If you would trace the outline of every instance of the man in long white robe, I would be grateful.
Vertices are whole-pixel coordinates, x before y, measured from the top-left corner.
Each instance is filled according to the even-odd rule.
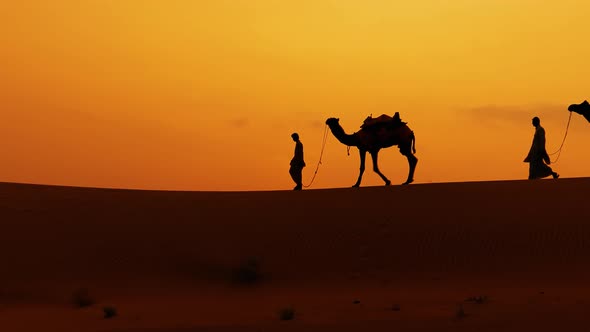
[[[555,180],[560,176],[547,165],[550,164],[550,159],[546,151],[545,145],[546,141],[544,128],[540,124],[540,119],[537,117],[533,117],[532,123],[535,128],[535,132],[531,148],[527,156],[524,161],[525,162],[529,163],[529,180],[543,178],[551,175]]]

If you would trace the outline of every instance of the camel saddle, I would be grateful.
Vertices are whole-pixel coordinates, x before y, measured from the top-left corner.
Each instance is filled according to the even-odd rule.
[[[399,112],[396,112],[393,117],[383,114],[376,118],[372,118],[372,116],[367,117],[364,121],[362,125],[360,126],[362,129],[366,129],[379,126],[391,126],[396,127],[400,125],[406,124],[406,122],[402,122],[400,117]]]

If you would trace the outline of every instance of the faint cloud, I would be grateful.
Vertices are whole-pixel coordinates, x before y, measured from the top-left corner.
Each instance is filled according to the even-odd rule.
[[[308,125],[314,128],[323,128],[325,125],[325,123],[321,121],[317,120],[313,121],[311,121],[307,124],[310,124]]]
[[[533,117],[537,116],[541,119],[542,123],[559,124],[567,120],[569,113],[566,106],[545,104],[546,105],[527,105],[523,106],[505,105],[494,105],[480,106],[462,110],[458,113],[466,117],[475,122],[491,127],[520,126],[525,125],[529,125]]]
[[[229,123],[232,127],[239,128],[244,128],[248,126],[249,126],[250,123],[248,119],[246,118],[238,118],[236,119],[230,120]]]

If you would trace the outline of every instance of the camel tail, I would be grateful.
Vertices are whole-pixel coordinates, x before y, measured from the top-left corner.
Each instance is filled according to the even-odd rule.
[[[412,150],[415,155],[416,151],[416,140],[414,132],[412,130],[412,137],[411,135],[412,141]]]

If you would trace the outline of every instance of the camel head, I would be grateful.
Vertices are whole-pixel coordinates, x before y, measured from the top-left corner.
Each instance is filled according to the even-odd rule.
[[[571,112],[575,112],[579,114],[585,114],[588,112],[590,112],[590,104],[585,99],[585,101],[579,104],[573,104],[568,107],[568,110]]]
[[[326,124],[329,126],[335,125],[339,124],[339,118],[329,118],[326,120]]]

